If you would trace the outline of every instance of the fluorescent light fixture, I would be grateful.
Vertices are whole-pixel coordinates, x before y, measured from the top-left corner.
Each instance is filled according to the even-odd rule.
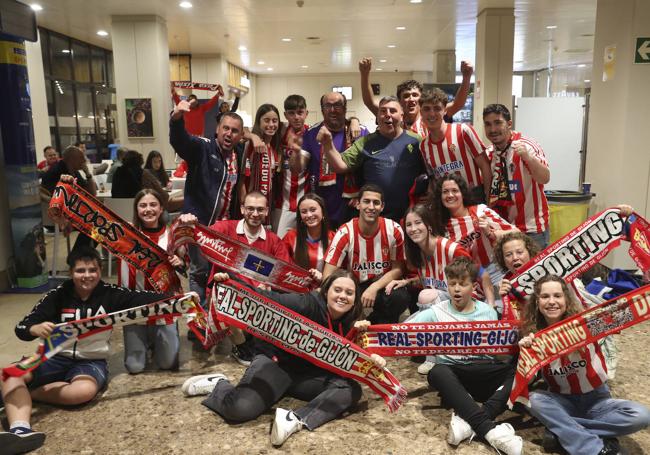
[[[98,32],[97,30],[97,35],[104,37],[108,36],[108,32],[104,30],[99,30]]]
[[[61,52],[65,54],[69,54],[71,51],[68,49],[63,49]]]
[[[397,30],[401,31],[406,30],[406,27],[404,26],[397,26],[396,29]]]
[[[284,42],[290,42],[293,40],[290,38],[282,38],[281,40]]]
[[[180,7],[188,9],[193,7],[192,3],[188,1],[183,1],[179,3],[179,5]]]
[[[245,51],[247,50],[246,46],[240,45],[238,48],[239,51]]]
[[[42,10],[43,9],[41,5],[39,4],[33,3],[35,4],[31,4],[30,6],[32,10],[37,12]]]
[[[260,65],[264,65],[265,63],[265,61],[261,60],[257,61],[257,64]]]

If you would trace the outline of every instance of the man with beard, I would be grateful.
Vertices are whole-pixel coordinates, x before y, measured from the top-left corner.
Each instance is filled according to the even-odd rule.
[[[372,183],[380,187],[386,196],[384,216],[398,222],[400,221],[409,205],[409,191],[417,177],[425,172],[425,166],[419,150],[419,137],[411,131],[406,131],[402,128],[403,114],[402,108],[397,98],[391,95],[380,99],[377,119],[378,127],[377,131],[358,140],[342,154],[338,153],[332,144],[332,135],[326,127],[322,126],[316,138],[322,145],[323,151],[332,169],[337,173],[360,171],[361,184]]]
[[[356,197],[357,188],[341,175],[337,176],[322,152],[322,147],[317,137],[323,125],[331,133],[333,146],[338,151],[343,151],[349,148],[354,140],[350,130],[350,125],[346,118],[346,99],[343,94],[336,92],[330,92],[322,96],[320,103],[324,120],[314,125],[304,134],[301,154],[294,154],[291,164],[292,170],[299,173],[301,169],[308,169],[310,181],[311,190],[324,198],[331,223],[335,228],[352,217],[343,198],[349,198]],[[360,137],[369,134],[365,127],[361,127]]]

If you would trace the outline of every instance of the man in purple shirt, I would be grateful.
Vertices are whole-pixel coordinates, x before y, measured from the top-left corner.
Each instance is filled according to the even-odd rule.
[[[294,154],[295,158],[291,160],[292,166],[308,169],[311,189],[325,199],[327,211],[331,224],[336,227],[352,218],[352,211],[348,209],[349,199],[356,196],[356,189],[346,181],[346,177],[342,175],[337,175],[329,165],[321,152],[321,145],[316,138],[321,128],[329,130],[333,138],[333,143],[337,151],[342,154],[354,141],[351,134],[349,120],[346,120],[346,100],[343,94],[336,92],[331,92],[324,95],[321,99],[321,108],[324,120],[312,126],[304,135],[300,154]],[[362,126],[359,137],[368,135],[367,129]]]

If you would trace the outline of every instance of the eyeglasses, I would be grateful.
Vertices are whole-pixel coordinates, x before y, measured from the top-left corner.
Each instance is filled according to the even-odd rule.
[[[247,206],[249,207],[244,207],[245,211],[249,214],[258,213],[264,213],[267,211],[267,207],[253,207]]]
[[[339,111],[344,110],[345,106],[342,102],[339,102],[335,103],[327,103],[323,104],[322,108],[325,110],[335,110]]]

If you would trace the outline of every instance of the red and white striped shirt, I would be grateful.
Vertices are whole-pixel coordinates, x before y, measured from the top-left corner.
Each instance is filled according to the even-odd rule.
[[[326,255],[325,262],[340,268],[347,256],[348,260],[348,268],[357,278],[360,283],[379,278],[392,269],[392,261],[404,261],[404,236],[401,226],[392,220],[379,217],[377,231],[371,236],[364,236],[360,231],[358,218],[354,218],[339,228],[335,235]]]
[[[309,269],[313,268],[323,272],[324,260],[325,252],[321,241],[310,241],[308,238],[306,241],[309,264]],[[297,229],[289,229],[283,238],[283,242],[287,245],[292,258],[295,263],[295,253],[297,245]],[[328,231],[328,246],[332,242],[334,235],[334,231]]]
[[[503,219],[493,210],[482,204],[466,207],[470,214],[460,217],[452,217],[448,222],[446,228],[450,239],[458,243],[464,248],[471,253],[473,260],[482,266],[485,267],[494,261],[494,252],[493,248],[495,241],[491,241],[479,226],[479,218],[485,216],[490,224],[495,224],[498,230],[510,230],[514,227]]]
[[[532,139],[525,137],[520,133],[513,131],[510,144],[504,152],[496,152],[493,144],[488,147],[487,152],[491,159],[491,166],[494,174],[496,161],[494,157],[494,153],[506,153],[506,164],[508,169],[509,187],[514,203],[508,210],[508,221],[512,223],[523,232],[534,233],[540,233],[548,229],[549,223],[548,203],[544,191],[544,185],[534,180],[526,163],[515,153],[513,145],[523,145],[530,153],[532,157],[548,167],[548,162],[540,145]]]
[[[471,257],[469,253],[461,246],[455,242],[443,237],[436,237],[433,254],[429,257],[422,254],[423,258],[423,264],[418,270],[418,275],[424,288],[430,288],[444,291],[446,292],[448,288],[444,271],[445,267],[457,257]]]
[[[420,115],[418,115],[418,117],[414,123],[412,123],[409,129],[419,135],[423,138],[427,138],[428,134],[428,130],[427,127],[425,123]]]
[[[118,282],[118,286],[124,287],[131,290],[141,290],[154,291],[154,289],[144,275],[142,271],[129,264],[129,263],[118,258],[118,269],[117,274]],[[168,243],[168,229],[165,225],[160,230],[152,231],[141,229],[141,232],[166,251]],[[170,317],[164,317],[146,323],[141,325],[165,325],[173,323],[176,318]]]
[[[299,199],[309,191],[309,174],[306,169],[298,173],[291,171],[289,164],[289,157],[292,152],[287,146],[289,138],[289,134],[294,134],[291,127],[287,127],[286,131],[282,139],[281,146],[283,159],[281,164],[282,182],[282,188],[276,203],[275,207],[287,211],[296,212]],[[305,124],[300,135],[301,135],[310,128]]]
[[[567,355],[561,357],[555,360],[543,368],[542,373],[549,387],[550,391],[562,394],[582,394],[587,393],[599,387],[607,381],[607,369],[604,357],[600,348],[596,343],[592,343]]]
[[[425,161],[429,174],[433,174],[436,179],[451,173],[459,174],[466,180],[470,188],[482,184],[482,179],[476,159],[486,148],[472,127],[463,123],[446,124],[445,134],[442,141],[436,142],[429,135],[420,143],[420,150]]]
[[[230,219],[230,210],[229,210],[233,194],[237,183],[238,175],[238,165],[236,152],[233,148],[230,157],[226,158],[226,181],[224,187],[223,195],[220,202],[219,212],[215,220],[226,220]]]

